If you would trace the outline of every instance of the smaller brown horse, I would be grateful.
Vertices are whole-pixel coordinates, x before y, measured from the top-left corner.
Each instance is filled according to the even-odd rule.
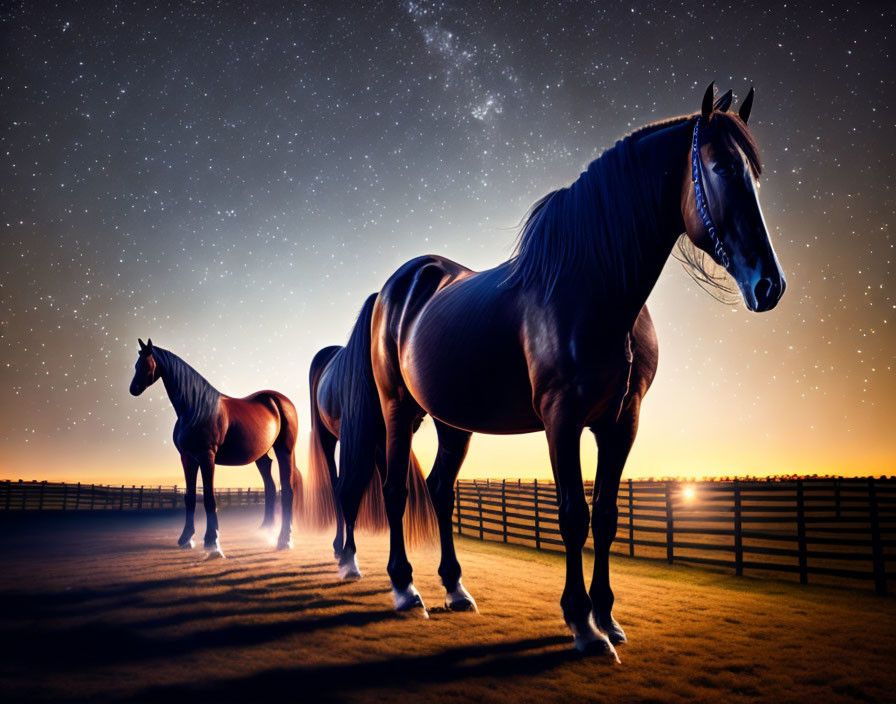
[[[271,449],[277,458],[280,473],[282,517],[277,549],[291,548],[293,493],[302,494],[301,476],[295,466],[294,452],[298,431],[297,413],[293,403],[284,395],[274,391],[261,391],[241,399],[224,396],[181,358],[168,351],[138,339],[140,350],[129,392],[136,397],[161,378],[178,417],[173,434],[174,443],[180,454],[186,482],[185,506],[186,518],[184,530],[178,541],[180,547],[193,547],[194,519],[196,500],[197,470],[201,471],[207,523],[204,545],[209,557],[224,557],[218,539],[218,524],[214,494],[214,465],[244,465],[254,462],[260,471],[265,487],[265,517],[262,528],[273,525],[276,490],[271,474]]]

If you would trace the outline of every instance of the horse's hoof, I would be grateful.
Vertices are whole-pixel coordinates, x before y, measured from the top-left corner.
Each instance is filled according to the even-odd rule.
[[[608,640],[602,639],[603,640],[590,641],[582,644],[576,643],[576,648],[583,656],[590,657],[609,657],[616,663],[621,663],[617,653],[614,647]]]
[[[411,583],[404,589],[400,590],[393,587],[393,598],[396,611],[410,615],[418,616],[425,619],[429,617],[421,596],[413,584]]]
[[[593,616],[589,614],[588,619],[582,624],[569,623],[568,625],[574,637],[575,648],[584,655],[593,656],[609,656],[619,663],[620,661],[613,645],[607,637],[597,629]]]
[[[191,549],[195,547],[195,542],[193,539],[189,539],[185,541],[178,541],[178,547],[182,549]]]
[[[459,612],[473,612],[478,613],[478,608],[476,602],[458,579],[456,589],[446,593],[445,605],[450,611]]]
[[[340,578],[345,581],[356,581],[361,579],[362,575],[357,564],[356,555],[354,554],[345,553],[344,558],[340,560],[338,567]]]
[[[220,544],[216,542],[212,544],[208,544],[204,547],[206,554],[205,560],[224,559],[225,555],[221,549]]]
[[[613,645],[619,645],[627,642],[627,638],[625,632],[614,618],[611,615],[605,618],[596,618],[599,631],[605,635]]]
[[[286,539],[282,539],[278,540],[276,549],[279,551],[282,550],[289,550],[293,549],[293,540],[290,538]]]

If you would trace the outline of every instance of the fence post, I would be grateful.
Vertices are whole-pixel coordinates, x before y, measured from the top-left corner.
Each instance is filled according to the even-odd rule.
[[[68,484],[64,482],[62,483],[63,493],[62,511],[66,511],[67,507],[67,502]],[[23,501],[23,509],[24,507],[24,499]],[[24,492],[23,495],[24,497]]]
[[[6,501],[5,508],[7,511],[10,510],[11,492],[11,481],[7,479],[5,483],[6,489]]]
[[[807,553],[806,532],[804,502],[803,483],[803,479],[798,479],[796,496],[797,502],[797,509],[798,551],[800,582],[802,584],[808,584]]]
[[[38,510],[42,512],[44,505],[44,496],[45,492],[46,480],[41,482],[40,487],[39,495]]]
[[[502,479],[502,518],[503,538],[503,542],[506,543],[508,542],[507,530],[508,532],[507,521],[506,494],[506,479]]]
[[[141,485],[139,492],[138,505],[138,511],[142,510],[143,505],[144,485]]]
[[[666,523],[667,560],[672,565],[674,558],[674,520],[671,491],[671,482],[665,482]]]
[[[74,508],[76,511],[79,510],[80,505],[81,489],[81,482],[78,482],[77,485],[75,500],[75,504]]]
[[[458,535],[462,535],[461,501],[460,490],[460,482],[456,480],[454,489],[455,491],[456,511],[457,521],[457,529]]]
[[[887,595],[887,584],[884,553],[881,538],[878,505],[876,494],[875,479],[869,476],[868,482],[872,543],[873,568],[876,592],[881,595]]]
[[[629,553],[630,557],[635,557],[634,530],[634,518],[633,489],[633,483],[631,477],[628,480],[628,488],[629,494],[628,498],[629,518]]]
[[[95,500],[95,491],[96,489],[95,484],[92,483],[91,486],[90,503],[89,510],[92,511],[94,510]]]
[[[539,498],[537,477],[534,481],[534,515],[535,537],[535,543],[536,549],[540,549],[539,504]]]
[[[834,479],[835,505],[835,517],[840,520],[841,514],[840,479]]]
[[[120,492],[119,511],[123,511],[124,495],[124,485],[121,485]]]
[[[734,540],[735,562],[736,576],[742,576],[743,570],[742,522],[741,499],[741,493],[739,480],[735,478],[733,483],[734,497]]]
[[[480,540],[484,540],[483,510],[482,503],[482,495],[481,490],[478,484],[476,484],[477,492],[477,498],[479,518],[479,536]]]

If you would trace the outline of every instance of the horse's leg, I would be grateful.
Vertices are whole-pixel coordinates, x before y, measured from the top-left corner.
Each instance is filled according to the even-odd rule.
[[[589,511],[583,487],[580,459],[580,437],[583,426],[568,412],[562,397],[567,394],[554,394],[541,405],[558,497],[559,525],[566,552],[566,579],[561,601],[564,618],[574,636],[577,650],[598,653],[611,653],[615,658],[615,651],[607,637],[600,633],[593,618],[591,600],[586,591],[583,576],[582,551],[589,531]]]
[[[599,629],[615,644],[626,643],[626,635],[612,615],[614,596],[610,586],[609,571],[609,551],[617,532],[618,514],[617,499],[621,475],[636,434],[638,422],[638,411],[626,409],[615,424],[593,429],[599,448],[599,454],[592,501],[592,531],[594,538],[594,571],[589,593],[592,599],[594,616]]]
[[[256,465],[259,471],[263,481],[265,494],[265,507],[264,518],[260,528],[264,529],[272,527],[274,522],[274,504],[276,496],[276,488],[272,475],[272,468],[273,462],[269,455],[266,454],[256,460]]]
[[[386,512],[390,531],[390,552],[387,570],[392,582],[394,604],[397,611],[419,610],[424,617],[428,617],[422,598],[412,583],[412,569],[406,554],[402,521],[408,497],[408,476],[414,415],[407,406],[402,407],[399,401],[390,399],[383,406],[387,432],[386,447],[387,477],[383,489]]]
[[[353,449],[348,447],[348,443],[341,445],[340,458],[341,475],[337,495],[337,520],[344,516],[345,528],[345,542],[339,562],[339,574],[343,580],[356,580],[362,577],[357,562],[357,550],[354,538],[354,530],[364,493],[376,468],[376,460],[377,448],[364,438],[358,437],[356,441],[358,446]]]
[[[285,438],[281,436],[274,445],[274,450],[277,457],[280,481],[281,501],[281,529],[277,543],[277,550],[291,549],[293,545],[291,534],[293,521],[293,501],[292,474],[296,471],[294,448],[296,439],[292,437]]]
[[[436,459],[432,470],[427,479],[427,485],[438,520],[441,548],[441,559],[438,571],[446,591],[445,606],[453,611],[478,611],[475,601],[461,583],[461,568],[457,559],[454,545],[452,519],[455,502],[455,482],[469,446],[471,433],[435,421],[439,441]]]
[[[331,489],[333,494],[336,517],[336,534],[333,542],[334,556],[338,563],[343,555],[344,533],[344,525],[343,510],[340,504],[337,491],[339,478],[337,472],[337,467],[335,459],[335,449],[338,438],[327,431],[320,429],[320,444],[327,463]]]
[[[186,485],[186,489],[184,497],[185,511],[185,523],[183,531],[178,541],[178,545],[183,548],[194,548],[195,542],[191,539],[195,532],[194,519],[196,500],[196,495],[197,475],[199,467],[199,463],[189,456],[182,454],[181,459]]]
[[[218,523],[214,493],[214,480],[215,458],[214,453],[210,452],[199,462],[203,485],[204,502],[207,524],[204,540],[204,545],[208,558],[224,558],[218,539]]]

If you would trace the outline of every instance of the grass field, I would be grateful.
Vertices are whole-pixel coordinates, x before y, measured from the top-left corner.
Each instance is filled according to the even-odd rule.
[[[563,577],[562,557],[519,547],[459,538],[458,547],[465,583],[479,603],[481,614],[452,614],[439,608],[443,594],[437,575],[438,551],[426,548],[412,554],[416,583],[431,610],[429,620],[393,614],[385,568],[387,545],[383,536],[360,536],[358,557],[366,578],[356,583],[341,583],[336,576],[328,536],[297,535],[294,551],[276,554],[256,532],[261,513],[255,508],[221,512],[222,543],[228,560],[201,562],[201,553],[173,548],[182,520],[179,512],[145,515],[5,516],[0,543],[0,636],[7,654],[0,665],[0,689],[4,700],[263,701],[269,695],[285,701],[575,701],[893,701],[896,684],[896,601],[866,592],[729,576],[691,567],[612,557],[617,616],[631,640],[619,649],[622,664],[576,656],[558,606]]]

